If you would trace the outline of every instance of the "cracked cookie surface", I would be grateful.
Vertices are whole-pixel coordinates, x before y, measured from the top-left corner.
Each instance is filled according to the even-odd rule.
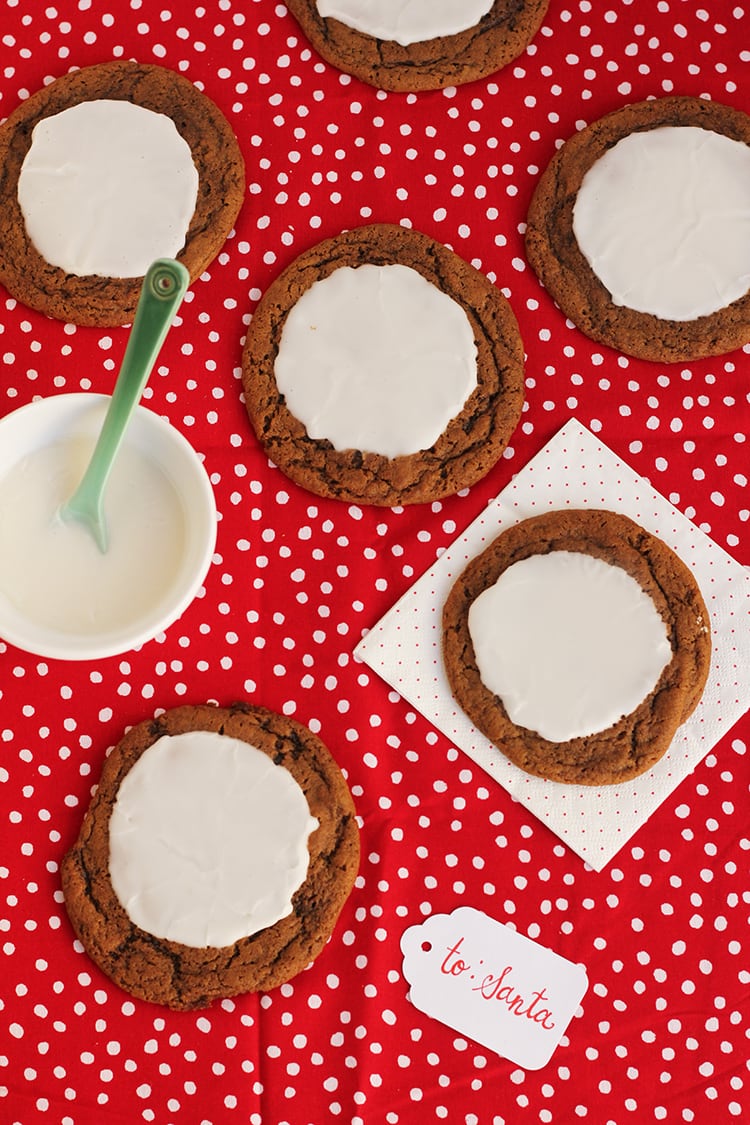
[[[628,781],[652,767],[665,753],[678,727],[690,716],[700,699],[710,668],[711,644],[708,613],[693,575],[679,557],[662,541],[622,514],[594,509],[566,509],[535,516],[505,530],[465,568],[452,587],[443,609],[443,652],[445,668],[454,698],[473,723],[508,759],[528,773],[562,783],[584,785],[607,785]],[[510,721],[501,699],[486,687],[480,678],[468,625],[470,605],[516,561],[557,550],[587,553],[624,569],[649,594],[666,627],[672,654],[652,693],[633,711],[602,732],[561,742],[553,742]]]
[[[268,287],[252,317],[243,353],[242,376],[246,406],[254,431],[269,458],[293,481],[316,494],[341,500],[384,506],[429,502],[454,493],[480,480],[500,458],[519,420],[524,395],[523,346],[515,317],[504,295],[481,273],[443,245],[421,233],[391,224],[375,224],[350,230],[320,243],[301,255]],[[340,267],[357,267],[365,264],[409,266],[461,305],[469,319],[477,349],[477,386],[462,409],[428,450],[393,458],[359,450],[336,450],[329,441],[310,438],[303,424],[289,410],[277,386],[274,368],[288,311],[311,286]]]
[[[549,0],[495,0],[490,10],[475,26],[453,35],[442,36],[405,46],[393,41],[381,40],[352,28],[334,18],[321,18],[315,0],[288,0],[287,6],[318,53],[333,66],[375,87],[390,91],[417,91],[438,89],[482,79],[506,66],[521,54],[538,30],[547,11]]]
[[[130,729],[106,759],[98,787],[86,814],[76,843],[62,861],[62,883],[66,908],[76,933],[90,957],[119,986],[136,997],[179,1010],[205,1007],[216,999],[244,992],[270,991],[303,970],[319,954],[328,939],[354,883],[359,861],[359,833],[352,798],[342,773],[324,744],[303,724],[264,709],[238,704],[225,708],[210,705],[177,707]],[[257,933],[222,948],[195,948],[155,937],[133,924],[114,892],[109,873],[109,821],[120,783],[142,754],[163,735],[174,735],[193,730],[211,731],[247,741],[289,771],[305,793],[311,813],[320,823],[309,839],[310,860],[306,880],[293,897],[293,913]]]
[[[626,105],[597,120],[573,136],[556,152],[537,184],[529,207],[525,240],[528,261],[563,313],[588,337],[638,358],[655,361],[682,362],[723,354],[750,342],[750,292],[713,314],[686,321],[673,321],[614,304],[606,287],[594,273],[579,246],[573,230],[573,213],[577,195],[587,171],[616,143],[634,132],[664,127],[699,126],[750,146],[750,117],[740,111],[702,98],[674,96]]]
[[[30,241],[18,201],[18,182],[22,164],[30,148],[34,126],[41,120],[82,102],[100,99],[125,100],[170,117],[189,147],[199,176],[198,197],[184,247],[177,256],[190,273],[191,283],[200,275],[222,247],[237,218],[245,193],[245,167],[239,145],[225,116],[191,81],[164,67],[125,61],[112,61],[77,70],[60,77],[25,100],[0,127],[0,281],[15,298],[31,308],[67,322],[91,326],[115,326],[132,323],[143,278],[112,278],[95,275],[75,276],[46,261]]]

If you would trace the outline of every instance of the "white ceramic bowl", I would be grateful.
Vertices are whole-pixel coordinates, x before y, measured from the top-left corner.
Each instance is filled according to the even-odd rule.
[[[109,396],[80,393],[55,395],[27,405],[0,420],[0,638],[33,654],[65,660],[90,660],[124,653],[154,638],[172,624],[193,600],[206,576],[215,547],[217,515],[212,487],[202,464],[189,442],[165,420],[140,405],[133,414],[104,497],[110,532],[110,550],[98,561],[85,553],[95,546],[83,526],[57,522],[50,547],[42,512],[42,536],[27,534],[25,512],[34,506],[26,501],[25,466],[31,465],[45,495],[57,478],[46,469],[50,456],[72,460],[74,451],[79,463],[74,469],[66,465],[67,481],[54,483],[59,503],[69,495],[89,457],[109,403]],[[85,554],[86,567],[69,565],[67,552],[72,540],[55,536],[83,536],[87,543],[76,546]],[[91,616],[99,578],[107,589],[107,609]],[[95,579],[80,587],[89,564],[95,568]],[[69,572],[75,580],[73,593],[62,577]],[[163,495],[164,509],[157,512],[153,498]],[[159,536],[162,526],[171,529],[168,535]],[[124,542],[129,558],[120,558]],[[4,562],[16,552],[15,564]],[[21,535],[12,529],[21,524]]]

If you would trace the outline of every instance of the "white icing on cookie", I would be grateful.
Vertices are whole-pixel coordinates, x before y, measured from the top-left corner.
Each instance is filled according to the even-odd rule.
[[[605,730],[634,709],[651,693],[672,655],[666,628],[651,598],[623,569],[581,552],[555,551],[535,555],[511,565],[492,586],[483,591],[470,607],[468,623],[480,676],[486,687],[502,699],[510,720],[556,743]]]
[[[750,146],[714,132],[691,126],[659,128],[632,133],[615,144],[586,172],[574,206],[573,229],[580,248],[593,270],[610,293],[614,304],[675,321],[689,321],[714,313],[744,295],[750,288]]]
[[[351,28],[379,39],[397,42],[403,46],[461,32],[475,26],[492,8],[493,0],[317,0],[318,13],[324,18],[333,17]]]
[[[311,438],[329,440],[337,450],[356,449],[394,458],[430,448],[462,408],[477,385],[476,347],[471,325],[463,307],[411,268],[400,265],[366,265],[357,268],[341,267],[309,288],[291,309],[285,323],[274,370],[277,384],[291,413],[304,424]]]
[[[309,862],[308,837],[319,823],[311,815],[304,793],[290,772],[244,741],[212,732],[198,731],[162,737],[144,752],[121,783],[110,820],[110,876],[116,895],[133,922],[148,933],[193,947],[224,947],[271,925],[292,912],[292,896],[305,880]]]
[[[71,274],[122,278],[143,276],[151,263],[159,257],[176,257],[183,247],[196,204],[199,179],[190,148],[169,117],[123,100],[102,99],[83,102],[40,121],[33,130],[32,143],[21,168],[17,195],[29,237],[43,259]]]

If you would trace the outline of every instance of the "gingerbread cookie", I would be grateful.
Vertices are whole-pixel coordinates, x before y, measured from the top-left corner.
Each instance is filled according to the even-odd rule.
[[[667,545],[625,516],[610,511],[565,509],[529,518],[501,533],[458,577],[443,608],[443,643],[445,667],[454,697],[472,722],[511,761],[530,774],[567,784],[606,785],[627,781],[650,769],[665,753],[675,733],[698,704],[709,672],[711,645],[708,615],[693,574]]]
[[[565,315],[591,338],[642,359],[681,362],[724,353],[750,342],[750,117],[739,111],[704,99],[675,96],[628,105],[605,116],[568,140],[556,153],[537,185],[528,213],[526,245],[529,262]]]
[[[147,265],[159,257],[178,257],[195,280],[220,250],[238,215],[245,191],[244,161],[231,127],[217,107],[186,78],[156,65],[112,61],[68,73],[35,93],[14,110],[0,129],[0,282],[22,303],[56,318],[83,325],[112,326],[132,322]]]
[[[301,254],[267,290],[252,317],[243,353],[242,374],[247,410],[256,434],[270,459],[298,484],[319,495],[354,502],[386,506],[432,501],[469,486],[486,474],[502,454],[519,419],[523,398],[523,347],[515,317],[506,299],[490,281],[449,249],[421,233],[395,225],[377,224],[342,233]]]
[[[546,14],[549,0],[455,0],[438,8],[431,0],[407,4],[399,0],[379,0],[366,6],[349,0],[288,0],[287,6],[318,53],[331,64],[373,86],[390,91],[423,91],[468,83],[491,75],[517,58],[536,34]]]
[[[353,803],[343,775],[323,743],[302,724],[263,709],[239,704],[230,707],[182,706],[132,728],[109,755],[77,841],[62,863],[62,883],[66,907],[75,931],[90,956],[113,981],[136,997],[177,1009],[203,1008],[216,998],[275,988],[303,970],[322,951],[353,885],[359,859],[359,836]]]

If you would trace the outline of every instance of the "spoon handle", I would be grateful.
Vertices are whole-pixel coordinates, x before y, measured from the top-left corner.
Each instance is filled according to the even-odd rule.
[[[190,279],[187,269],[178,261],[171,259],[159,259],[152,264],[146,273],[128,342],[102,428],[88,467],[78,489],[94,486],[103,491],[130,417],[139,401],[170,326],[185,294]]]
[[[159,259],[150,266],[145,276],[128,343],[100,433],[88,466],[75,492],[59,511],[60,518],[67,521],[77,520],[87,526],[102,552],[107,552],[108,532],[102,501],[107,482],[129,420],[139,400],[170,325],[187,289],[190,275],[182,264],[172,259]]]

